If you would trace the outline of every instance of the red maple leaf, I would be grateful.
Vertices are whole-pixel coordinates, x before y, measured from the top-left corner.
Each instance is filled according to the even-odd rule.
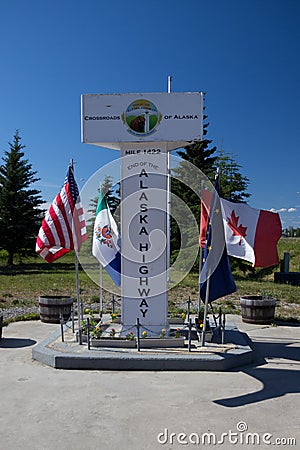
[[[230,218],[227,217],[227,221],[228,225],[232,231],[233,232],[233,236],[240,236],[239,246],[240,244],[241,246],[242,238],[247,236],[246,232],[247,228],[248,227],[244,227],[241,223],[240,225],[238,224],[239,220],[239,216],[236,216],[235,212],[236,211],[232,210]]]

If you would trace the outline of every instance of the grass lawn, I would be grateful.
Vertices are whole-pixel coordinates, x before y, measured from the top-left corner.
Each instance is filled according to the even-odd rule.
[[[48,264],[39,257],[34,257],[17,264],[11,270],[6,267],[5,255],[0,252],[0,310],[18,306],[38,306],[38,299],[40,295],[64,295],[73,296],[76,300],[76,288],[74,262],[74,254],[66,255],[53,264]],[[276,284],[273,281],[273,272],[280,269],[275,267],[276,270],[263,272],[261,278],[250,278],[239,273],[234,274],[238,291],[212,303],[217,309],[220,305],[226,313],[240,313],[240,297],[244,295],[262,295],[274,297],[277,301],[275,314],[277,319],[300,321],[300,287]],[[169,310],[172,314],[185,310],[188,298],[192,300],[192,310],[195,311],[198,303],[198,274],[191,273],[174,288],[170,283],[169,300]],[[99,288],[95,282],[91,280],[85,272],[81,269],[79,273],[81,299],[85,305],[93,304],[99,302]],[[290,271],[300,271],[300,238],[280,239],[278,247],[281,259],[284,252],[290,252],[291,261],[290,266]],[[103,295],[105,311],[109,311],[111,307],[111,293],[104,291]]]
[[[14,268],[10,269],[0,266],[0,308],[5,308],[15,306],[27,305],[30,306],[38,304],[38,299],[40,295],[68,295],[76,297],[76,284],[74,262],[73,255],[66,255],[56,262],[52,264],[45,263],[41,258],[36,258],[28,259],[26,263],[16,264]],[[99,290],[98,286],[88,277],[84,271],[80,270],[79,273],[81,295],[83,302],[90,302],[97,294]]]

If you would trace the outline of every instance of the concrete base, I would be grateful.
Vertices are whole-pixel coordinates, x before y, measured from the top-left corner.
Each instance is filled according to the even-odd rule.
[[[215,450],[294,449],[299,448],[300,436],[299,420],[297,412],[300,408],[299,382],[300,368],[300,326],[283,323],[273,326],[249,325],[242,322],[241,316],[227,314],[226,323],[235,323],[238,328],[250,337],[256,360],[246,366],[226,371],[153,371],[57,370],[32,359],[32,349],[60,327],[48,324],[37,321],[11,323],[5,328],[0,346],[1,413],[1,449],[6,450],[153,450]],[[242,421],[245,426],[238,436],[239,444],[233,445],[229,433],[238,432],[237,424]],[[169,438],[166,444],[159,444],[157,437],[167,429]],[[271,434],[270,445],[263,445],[263,437]],[[192,445],[193,437],[200,436],[200,445]],[[224,435],[224,445],[219,444],[213,445],[213,435],[220,443]],[[180,444],[186,440],[179,433],[186,433],[188,445]],[[298,444],[288,444],[288,440],[293,438]],[[277,438],[283,445],[274,445]],[[248,432],[250,440],[246,445]],[[172,442],[170,436],[175,433]],[[252,446],[251,437],[255,438]]]
[[[254,359],[254,353],[248,343],[247,335],[242,334],[234,325],[227,325],[225,333],[225,344],[207,343],[203,348],[198,341],[192,341],[191,353],[187,347],[187,340],[184,348],[174,349],[175,348],[144,349],[138,353],[137,348],[92,348],[88,350],[87,346],[77,344],[75,336],[67,326],[65,330],[65,342],[61,342],[60,329],[48,338],[33,348],[32,353],[33,358],[43,363],[58,369],[113,370],[128,370],[155,371],[160,370],[173,371],[223,371],[251,363]]]

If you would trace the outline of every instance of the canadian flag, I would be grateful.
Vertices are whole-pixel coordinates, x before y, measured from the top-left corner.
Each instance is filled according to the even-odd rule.
[[[228,255],[246,260],[252,263],[253,267],[269,267],[279,263],[277,248],[277,243],[282,234],[282,228],[279,214],[264,210],[255,209],[244,203],[234,203],[220,198],[221,204],[226,244]],[[203,192],[201,206],[200,247],[204,247],[209,207],[211,194]]]

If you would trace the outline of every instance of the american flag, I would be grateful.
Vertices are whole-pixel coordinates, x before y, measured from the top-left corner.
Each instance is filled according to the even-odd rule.
[[[87,239],[86,228],[84,213],[80,200],[78,188],[75,180],[72,166],[70,166],[62,188],[60,192],[53,201],[42,222],[36,242],[36,252],[49,263],[53,262],[71,250],[79,251],[82,243]]]

